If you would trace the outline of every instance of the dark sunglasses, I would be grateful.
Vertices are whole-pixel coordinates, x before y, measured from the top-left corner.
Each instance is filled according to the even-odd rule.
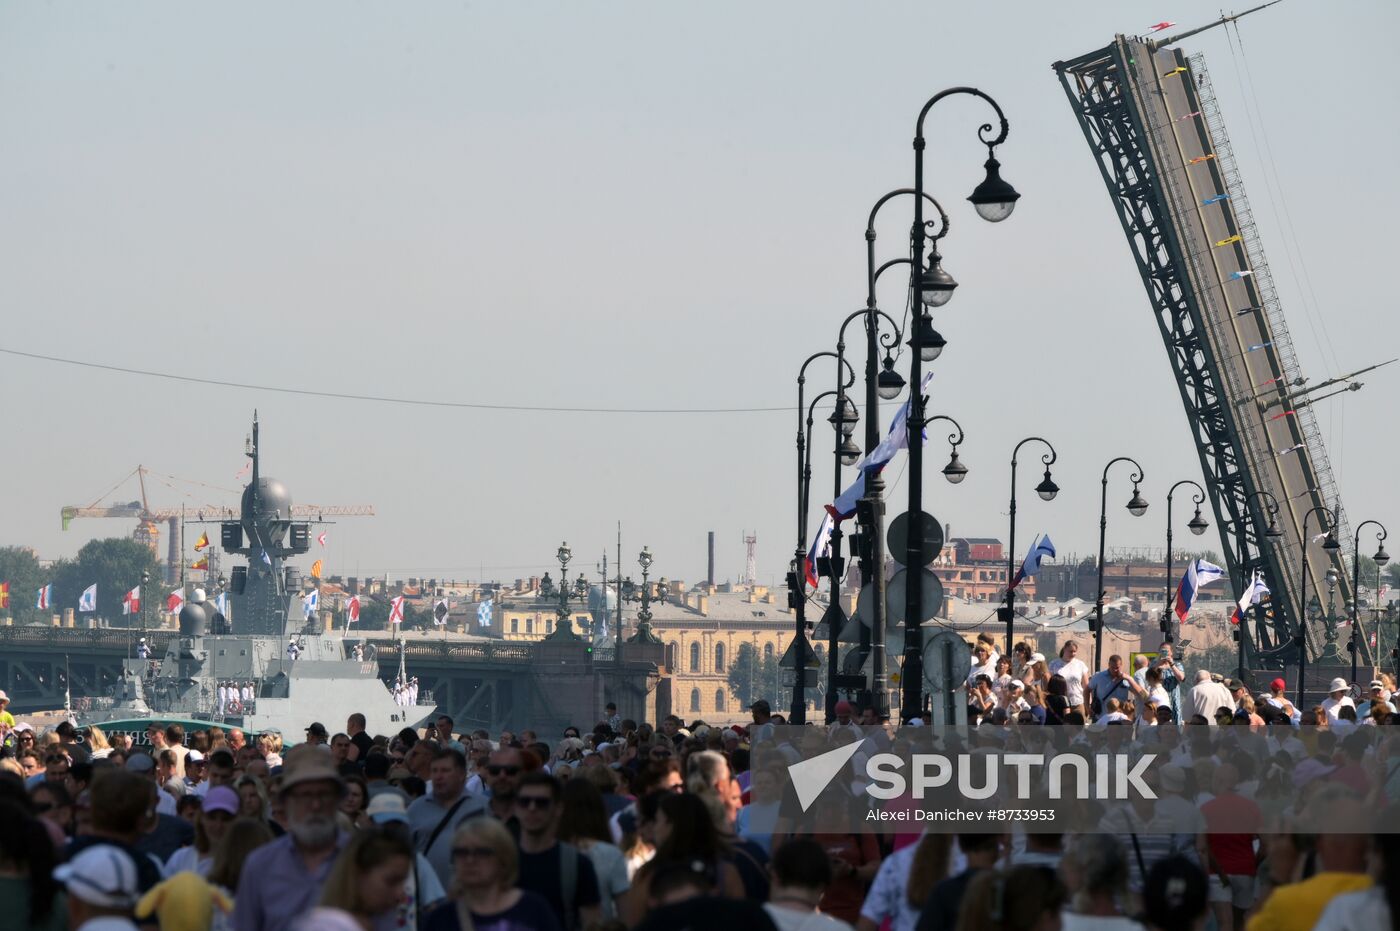
[[[516,799],[516,805],[523,809],[535,809],[544,810],[550,808],[553,803],[553,799],[548,797],[538,796],[518,796]]]
[[[521,767],[509,765],[488,765],[487,772],[492,776],[504,774],[513,776],[519,774]]]
[[[488,847],[454,847],[451,852],[453,860],[480,859],[488,859],[495,856],[495,849]]]

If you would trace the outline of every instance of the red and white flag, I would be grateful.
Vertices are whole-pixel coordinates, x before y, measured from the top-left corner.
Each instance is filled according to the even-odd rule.
[[[1159,32],[1177,25],[1177,23],[1172,21],[1163,21],[1149,27],[1148,34]]]
[[[123,615],[139,614],[141,609],[140,602],[140,586],[137,586],[125,594],[122,601]]]
[[[170,614],[175,614],[179,612],[183,605],[184,598],[182,590],[175,590],[168,595],[166,601],[166,611]]]
[[[395,625],[402,624],[404,617],[404,596],[398,596],[391,600],[391,609],[389,619],[390,625]]]
[[[319,545],[324,548],[327,544],[327,532],[323,532],[318,535],[317,540]]]
[[[351,597],[347,605],[347,626],[358,621],[360,613],[360,600],[358,594]]]

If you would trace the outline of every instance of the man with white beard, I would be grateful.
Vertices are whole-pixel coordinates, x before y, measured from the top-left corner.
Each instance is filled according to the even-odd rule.
[[[319,745],[302,745],[285,752],[281,798],[285,810],[287,834],[253,851],[246,860],[235,897],[234,928],[238,931],[289,931],[300,916],[316,906],[337,855],[350,838],[338,831],[336,815],[345,786],[333,763],[327,748]]]

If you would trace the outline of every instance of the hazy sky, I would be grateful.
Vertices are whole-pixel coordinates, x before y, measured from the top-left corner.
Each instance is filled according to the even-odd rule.
[[[552,406],[789,408],[779,412],[668,415],[498,412],[323,399],[176,383],[0,356],[5,418],[0,544],[33,544],[45,559],[71,554],[91,536],[129,533],[131,521],[86,521],[60,533],[59,507],[89,503],[136,466],[232,489],[253,407],[261,412],[267,472],[287,482],[296,502],[373,503],[379,514],[332,527],[327,573],[513,577],[545,569],[564,538],[589,572],[621,520],[629,572],[643,543],[655,551],[657,574],[700,579],[708,530],[718,532],[720,578],[743,574],[743,532],[757,531],[760,576],[780,575],[794,547],[795,368],[809,353],[832,346],[841,316],[864,304],[864,219],[876,197],[913,181],[910,141],[919,106],[945,85],[976,84],[999,99],[1013,125],[1000,159],[1023,198],[1009,222],[986,225],[963,199],[981,177],[983,104],[966,98],[938,106],[929,122],[928,188],[953,214],[944,263],[962,287],[936,320],[950,345],[937,364],[930,405],[963,421],[968,480],[954,489],[939,477],[944,448],[929,452],[926,507],[961,535],[1004,536],[1010,447],[1033,432],[1058,444],[1060,498],[1038,502],[1034,467],[1022,470],[1021,535],[1048,529],[1064,554],[1095,550],[1100,470],[1112,455],[1136,455],[1146,468],[1147,517],[1128,517],[1126,472],[1111,486],[1110,546],[1162,545],[1165,487],[1201,472],[1158,331],[1112,206],[1051,65],[1168,18],[1192,26],[1218,16],[1216,0],[1095,3],[679,3],[115,4],[8,4],[0,15],[0,297],[6,309],[0,347],[248,383],[451,401]],[[1243,59],[1222,28],[1185,43],[1209,64],[1305,371],[1316,380],[1394,355],[1400,326],[1386,280],[1394,261],[1397,128],[1393,62],[1359,37],[1395,35],[1400,7],[1386,0],[1337,4],[1292,0],[1242,22]],[[1395,367],[1318,412],[1352,521],[1393,518]],[[152,485],[157,506],[231,502],[219,489]],[[830,493],[830,427],[819,421],[814,504]],[[881,258],[898,256],[909,215],[889,208],[881,225]],[[890,274],[880,303],[898,312],[903,286]],[[904,510],[902,477],[888,510]]]

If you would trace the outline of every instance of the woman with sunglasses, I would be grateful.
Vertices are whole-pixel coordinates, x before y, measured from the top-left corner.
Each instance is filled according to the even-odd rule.
[[[537,894],[518,888],[518,850],[508,830],[495,818],[479,817],[464,822],[454,834],[452,844],[453,898],[428,915],[421,928],[425,931],[562,931],[557,917],[548,902]]]

